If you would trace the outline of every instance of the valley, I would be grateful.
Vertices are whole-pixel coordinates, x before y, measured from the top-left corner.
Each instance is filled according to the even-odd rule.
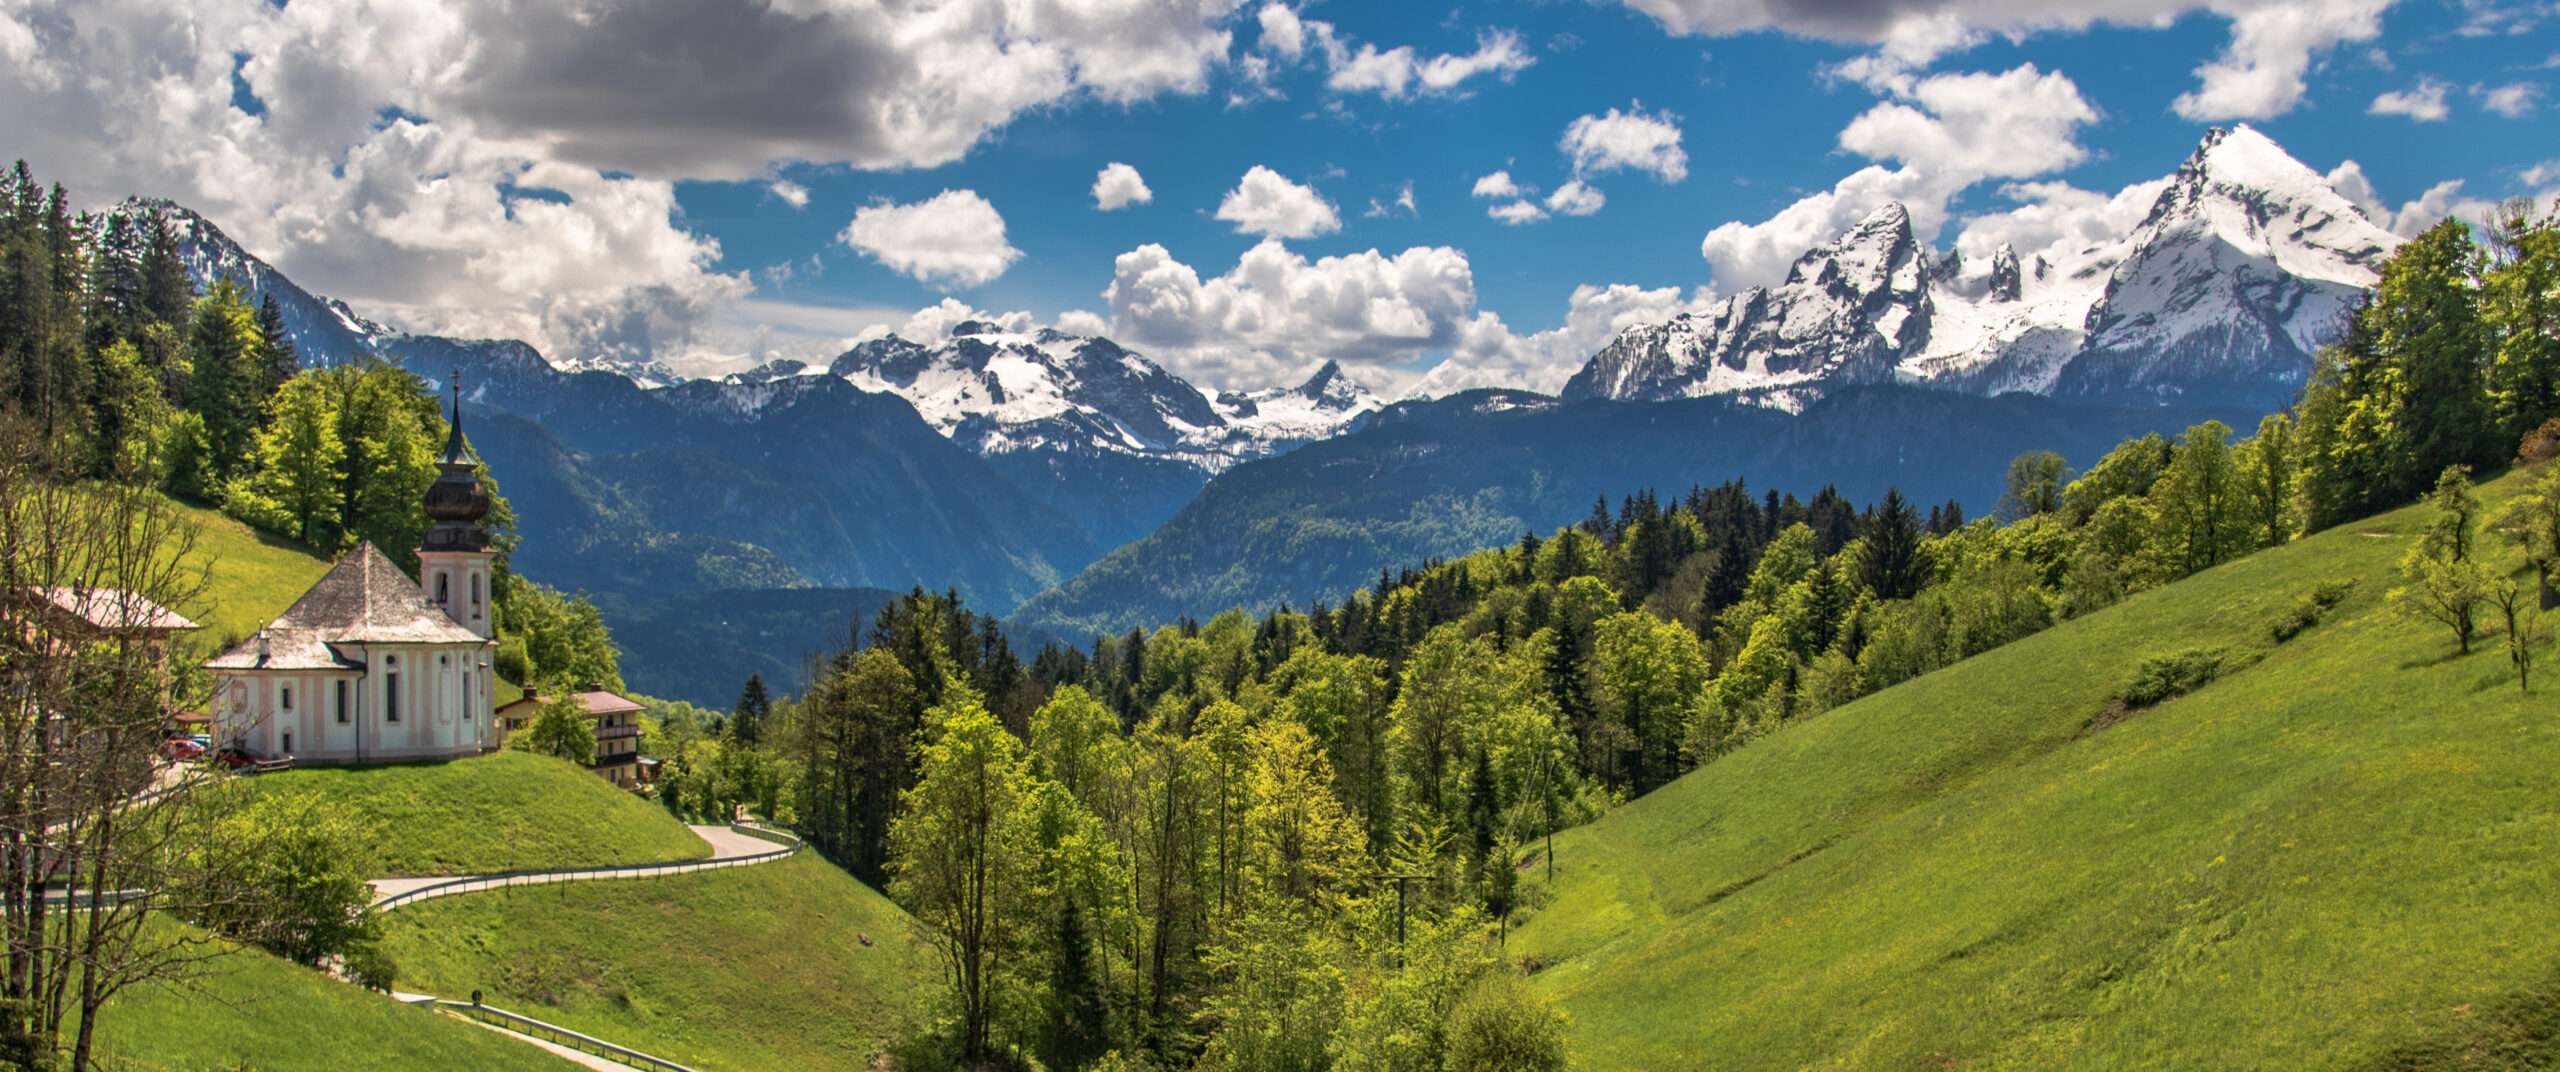
[[[1929,205],[1883,204],[1792,256],[1783,279],[1616,324],[1553,394],[1508,385],[1384,398],[1349,350],[1259,391],[1203,391],[1198,351],[1143,353],[1099,333],[1100,316],[948,315],[846,338],[835,357],[687,378],[640,349],[551,356],[524,342],[396,331],[299,286],[194,211],[137,197],[75,222],[20,169],[0,216],[0,379],[0,690],[19,698],[0,785],[0,1064],[44,1068],[597,1067],[1025,1072],[1542,1072],[1709,1068],[2541,1068],[2554,1047],[2549,682],[2560,587],[2560,208],[2390,230],[2348,168],[2316,173],[2251,126],[2211,129],[2171,176],[2127,188],[2148,211],[2074,253],[1937,245]],[[1514,190],[1509,225],[1585,211]]]

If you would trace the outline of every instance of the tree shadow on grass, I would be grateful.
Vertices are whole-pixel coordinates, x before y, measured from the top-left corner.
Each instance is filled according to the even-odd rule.
[[[2560,973],[2553,973],[2526,988],[2475,1006],[2455,1008],[2456,1023],[2424,1040],[2399,1047],[2366,1067],[2371,1072],[2502,1072],[2560,1067]]]

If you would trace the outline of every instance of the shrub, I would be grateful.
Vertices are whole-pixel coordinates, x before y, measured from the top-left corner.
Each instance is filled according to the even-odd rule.
[[[2520,467],[2535,465],[2560,456],[2560,417],[2554,417],[2522,438],[2514,464]]]
[[[2147,707],[2187,694],[2216,679],[2225,667],[2226,655],[2220,648],[2192,648],[2167,655],[2146,658],[2140,665],[2133,680],[2126,688],[2122,699],[2131,707]]]
[[[1453,1072],[1559,1072],[1569,1066],[1565,1041],[1566,1017],[1527,990],[1516,975],[1498,972],[1480,978],[1450,1012],[1446,1028],[1448,1044],[1446,1067]]]
[[[2344,599],[2355,587],[2354,580],[2325,580],[2318,583],[2286,610],[2279,613],[2268,625],[2269,636],[2278,643],[2288,641],[2305,629],[2317,623],[2324,614]]]
[[[359,985],[377,991],[390,992],[398,976],[397,963],[378,940],[358,944],[345,955],[344,964],[348,977]]]

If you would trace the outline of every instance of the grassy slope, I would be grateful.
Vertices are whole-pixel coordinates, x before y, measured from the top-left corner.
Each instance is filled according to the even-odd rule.
[[[586,769],[555,758],[503,750],[486,756],[439,762],[356,768],[308,768],[260,776],[253,782],[264,792],[316,794],[353,808],[382,825],[379,843],[388,874],[467,874],[694,859],[711,855],[710,847],[663,808],[610,785]]]
[[[912,939],[908,917],[884,898],[810,852],[774,863],[648,880],[529,887],[426,901],[389,915],[390,939],[406,987],[452,996],[480,988],[491,1003],[708,1071],[860,1068],[879,1043],[900,1032],[935,976],[935,965]]]
[[[2397,617],[2380,598],[2423,513],[2410,509],[2262,553],[1838,710],[1731,756],[1558,842],[1556,901],[1511,938],[1512,951],[1548,962],[1537,983],[1570,1011],[1585,1067],[2350,1068],[2409,1061],[2413,1048],[2474,1045],[2513,1027],[2480,1027],[2517,999],[2547,1005],[2560,951],[2551,908],[2560,892],[2560,800],[2551,793],[2560,744],[2550,693],[2522,697],[2497,639],[2458,659],[2446,630]],[[2263,622],[2320,578],[2358,577],[2360,589],[2320,625],[2206,689],[2085,737],[2081,728],[2144,656],[2204,643],[2264,650]]]
[[[400,1072],[425,1068],[539,1072],[565,1072],[576,1067],[531,1045],[346,984],[253,949],[219,961],[219,974],[204,980],[201,994],[154,988],[132,990],[114,1000],[100,1019],[101,1052],[110,1067],[138,1072],[192,1072],[248,1066],[263,1072]]]
[[[301,544],[256,531],[215,511],[171,502],[173,509],[199,526],[193,557],[204,565],[209,590],[201,604],[180,608],[203,627],[198,637],[207,646],[248,636],[286,609],[328,570],[331,560],[317,555]]]

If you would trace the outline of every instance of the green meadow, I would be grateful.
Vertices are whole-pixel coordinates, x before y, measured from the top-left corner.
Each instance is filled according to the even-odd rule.
[[[1556,874],[1526,873],[1540,909],[1510,937],[1509,951],[1535,968],[1534,985],[1570,1014],[1578,1063],[1587,1069],[1773,1068],[2087,1069],[2547,1067],[2560,1022],[2560,792],[2560,706],[2549,686],[2524,695],[2498,634],[2458,656],[2450,629],[2394,613],[2382,598],[2428,512],[2416,506],[2261,552],[1875,695],[1778,733],[1556,840]],[[2200,647],[2221,649],[2225,675],[2182,698],[2112,716],[2142,659]],[[2356,585],[2319,623],[2279,645],[2266,628],[2318,583]],[[2499,567],[2521,564],[2510,546],[2482,539]],[[2493,510],[2513,478],[2482,489]]]

